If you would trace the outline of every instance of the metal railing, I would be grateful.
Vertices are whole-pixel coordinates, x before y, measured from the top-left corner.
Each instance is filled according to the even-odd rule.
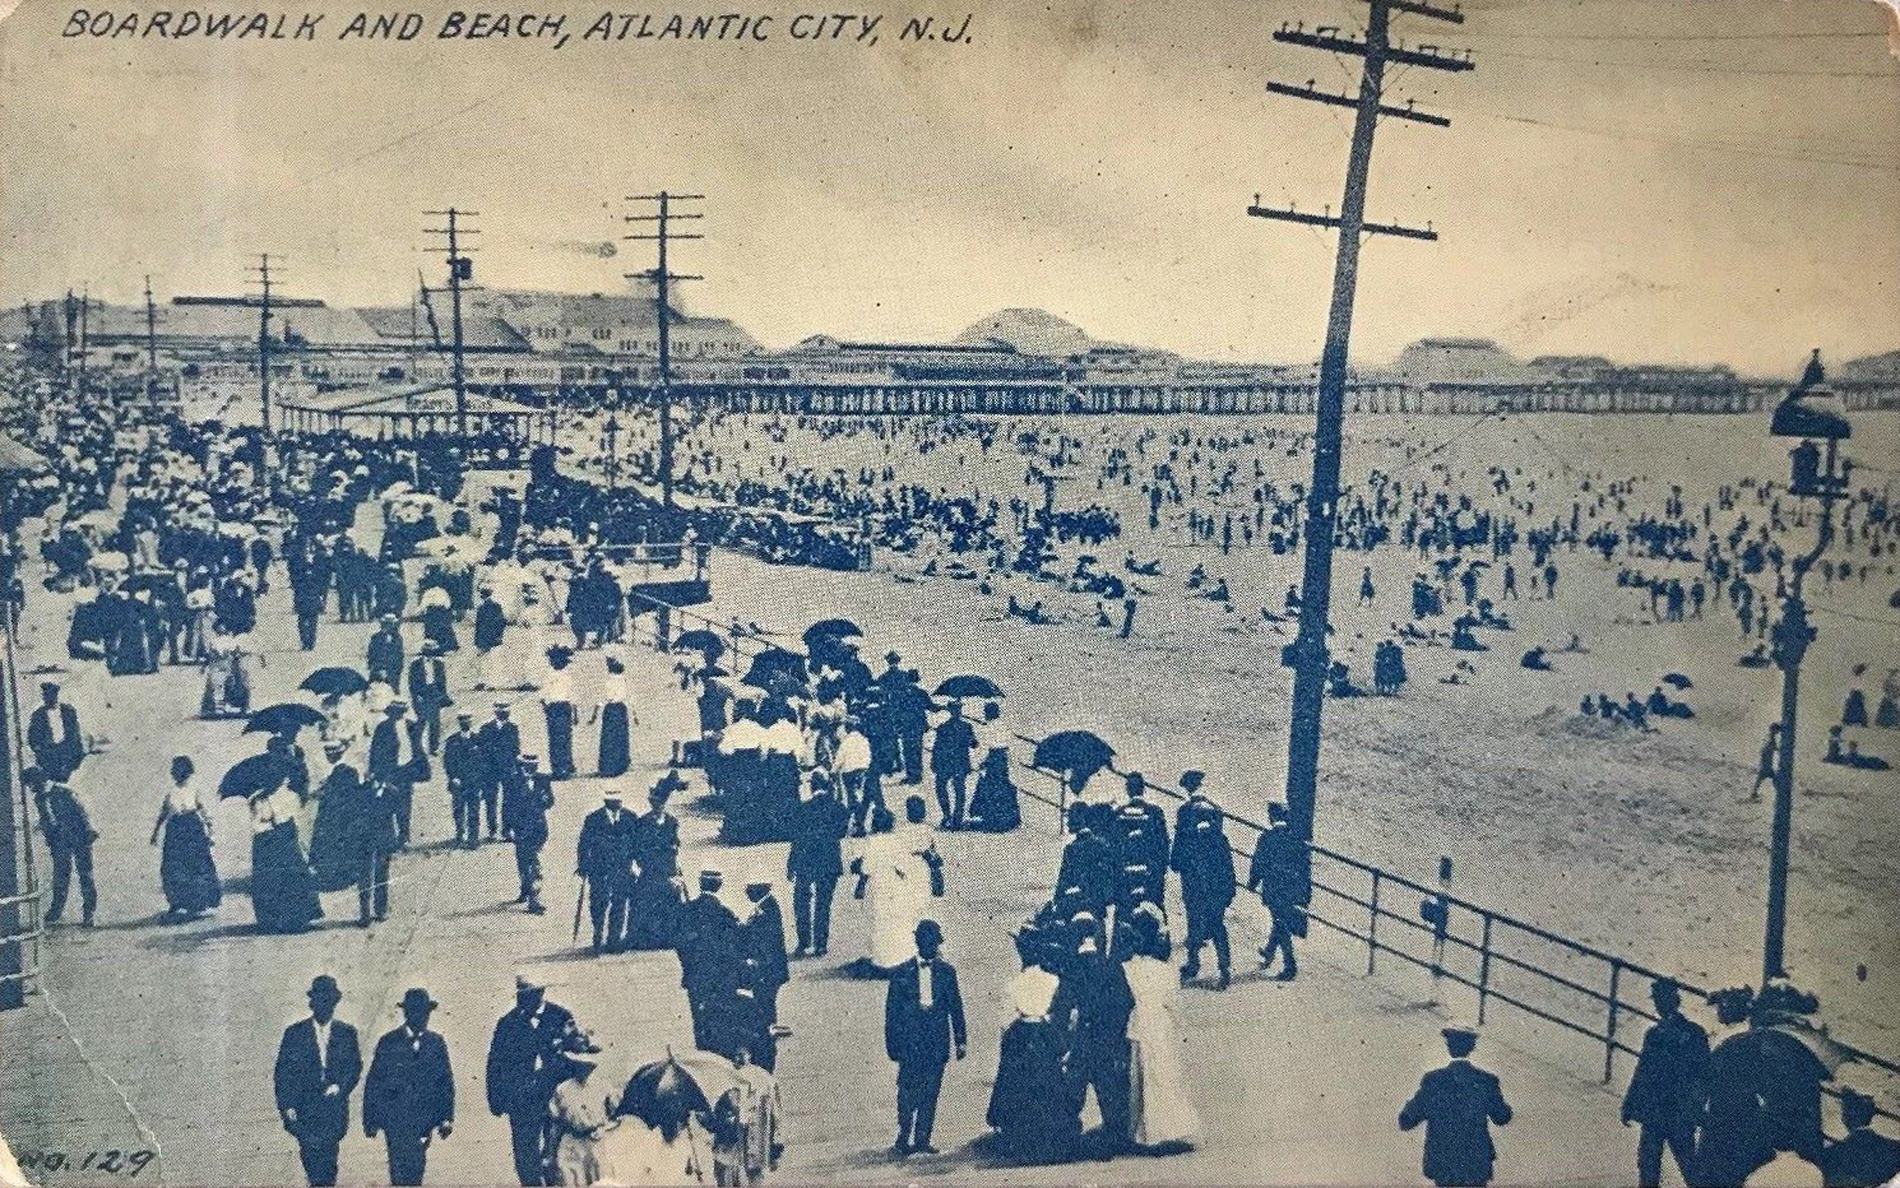
[[[1676,981],[1685,996],[1708,1002],[1710,990],[1370,863],[1311,842],[1313,902],[1305,908],[1309,921],[1365,947],[1366,975],[1376,974],[1381,953],[1430,974],[1435,984],[1447,981],[1474,992],[1477,1022],[1484,1023],[1493,1004],[1502,1004],[1592,1042],[1602,1051],[1601,1082],[1613,1081],[1619,1054],[1634,1056],[1640,1053],[1638,1023],[1654,1023],[1658,1017],[1647,1006],[1647,987],[1666,978]],[[1066,814],[1067,788],[1063,773],[1017,761],[1020,768],[1055,781],[1059,790],[1055,799],[1022,788],[1022,792]],[[1900,1064],[1830,1036],[1852,1059],[1891,1075],[1900,1074]],[[1224,818],[1259,836],[1265,826],[1223,809]],[[1185,802],[1184,792],[1143,779],[1147,791]],[[1235,858],[1250,864],[1254,849],[1230,843]],[[1900,1114],[1878,1102],[1876,1113],[1899,1122]],[[1823,1090],[1838,1098],[1839,1090],[1830,1084]],[[1017,734],[1020,741],[1032,745],[1038,740]]]
[[[1708,1002],[1711,990],[1451,893],[1447,886],[1432,886],[1316,843],[1306,843],[1313,860],[1312,901],[1305,909],[1310,922],[1365,947],[1365,975],[1376,975],[1381,954],[1429,974],[1435,985],[1448,982],[1474,993],[1477,1022],[1483,1023],[1494,1006],[1501,1004],[1584,1039],[1602,1051],[1601,1079],[1606,1085],[1615,1078],[1618,1056],[1640,1053],[1640,1026],[1658,1018],[1647,1006],[1648,987],[1666,978],[1675,981],[1685,996]],[[773,648],[802,652],[796,645],[776,643],[734,621],[722,624],[706,616],[668,606],[670,614],[711,630],[728,641],[730,654],[741,656]],[[1054,797],[1020,786],[1018,792],[1057,810],[1059,823],[1066,815],[1068,796],[1065,774],[1016,759],[1016,767],[1054,782]],[[1829,1036],[1852,1059],[1900,1079],[1900,1063]],[[1143,778],[1145,790],[1179,802],[1188,799],[1180,790]],[[1223,809],[1224,818],[1259,838],[1266,826]],[[1250,865],[1254,848],[1228,841],[1238,861]],[[1900,1122],[1900,1113],[1877,1101],[1876,1114]],[[1017,733],[1016,740],[1033,747],[1039,740]],[[1824,1091],[1838,1098],[1838,1087],[1823,1085]]]

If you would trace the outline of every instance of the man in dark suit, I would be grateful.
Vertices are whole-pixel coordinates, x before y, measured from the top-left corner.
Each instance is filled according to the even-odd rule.
[[[1874,1102],[1868,1095],[1852,1089],[1844,1089],[1841,1094],[1841,1119],[1848,1132],[1844,1138],[1827,1146],[1820,1160],[1826,1188],[1870,1188],[1891,1183],[1900,1173],[1900,1142],[1876,1133],[1870,1128],[1874,1115]]]
[[[477,731],[477,744],[485,760],[485,783],[481,793],[487,840],[495,840],[498,835],[498,804],[501,787],[519,769],[521,749],[519,727],[511,720],[509,703],[497,700],[494,704],[493,718]],[[511,839],[511,835],[504,833],[502,837]]]
[[[1059,911],[1066,917],[1085,910],[1098,918],[1104,914],[1108,905],[1118,899],[1122,873],[1111,848],[1095,828],[1088,806],[1078,803],[1070,806],[1069,821],[1075,835],[1066,845],[1059,864],[1054,899]]]
[[[806,799],[793,820],[787,860],[787,874],[791,881],[797,943],[793,956],[800,957],[810,953],[820,956],[827,954],[832,899],[843,870],[841,843],[849,828],[850,811],[829,788],[815,778]]]
[[[574,1020],[570,1011],[546,1000],[546,986],[523,975],[516,975],[516,1005],[497,1020],[486,1062],[485,1082],[490,1113],[508,1118],[515,1170],[521,1185],[537,1185],[545,1182],[547,1115],[549,1102],[566,1066],[559,1054],[560,1040]]]
[[[977,742],[974,730],[962,716],[960,701],[952,700],[949,707],[949,718],[937,727],[932,743],[931,762],[935,792],[940,811],[940,821],[946,828],[959,829],[963,827],[968,781],[972,768],[972,754]]]
[[[734,1020],[743,973],[743,956],[740,950],[740,924],[735,914],[719,898],[724,875],[716,869],[701,870],[698,884],[700,893],[679,907],[675,944],[681,968],[681,983],[689,1002],[696,1047],[726,1054],[738,1031]]]
[[[619,952],[625,947],[632,882],[632,872],[639,840],[636,818],[623,808],[621,795],[615,790],[604,793],[602,806],[590,812],[582,824],[577,843],[576,873],[586,881],[593,935],[593,952]]]
[[[550,777],[538,770],[538,756],[522,753],[504,784],[502,812],[504,825],[514,844],[520,891],[516,903],[525,903],[528,914],[542,915],[546,909],[540,898],[542,879],[540,853],[549,836],[547,816],[554,803]]]
[[[409,697],[414,706],[424,741],[430,754],[438,753],[441,742],[441,710],[451,703],[446,667],[441,655],[442,648],[433,640],[424,644],[422,653],[411,661],[408,669]]]
[[[91,823],[89,813],[73,789],[60,780],[49,782],[38,768],[28,767],[22,773],[22,782],[33,797],[39,814],[40,825],[52,860],[52,889],[44,920],[47,925],[57,923],[63,913],[71,880],[76,873],[79,882],[83,927],[93,927],[98,897],[93,872],[93,844],[98,835]]]
[[[1651,996],[1659,1019],[1644,1035],[1638,1061],[1620,1111],[1623,1125],[1640,1124],[1637,1158],[1639,1188],[1659,1188],[1664,1147],[1668,1146],[1686,1183],[1694,1181],[1696,1117],[1703,1099],[1703,1083],[1711,1053],[1706,1030],[1682,1014],[1680,990],[1674,980],[1662,979],[1651,985]]]
[[[292,551],[289,559],[292,603],[301,650],[309,651],[314,648],[318,634],[318,620],[327,602],[330,574],[327,565],[308,558],[304,549]]]
[[[492,688],[489,656],[504,640],[507,622],[504,609],[494,596],[492,587],[483,586],[480,591],[480,600],[475,610],[473,642],[477,652],[477,689]]]
[[[457,844],[470,849],[478,847],[481,835],[480,813],[483,796],[490,784],[486,758],[476,734],[471,731],[473,715],[465,710],[456,713],[457,727],[442,743],[441,757],[445,780],[451,800]]]
[[[342,996],[335,978],[325,973],[314,978],[308,992],[311,1015],[286,1028],[280,1041],[273,1077],[275,1100],[284,1128],[296,1139],[308,1182],[314,1188],[326,1188],[337,1182],[339,1144],[348,1127],[349,1097],[362,1073],[362,1059],[357,1032],[350,1024],[335,1019],[335,1010]]]
[[[372,1140],[381,1132],[385,1136],[390,1184],[404,1188],[421,1185],[425,1174],[427,1150],[433,1138],[447,1139],[452,1133],[454,1109],[454,1082],[447,1045],[441,1035],[428,1029],[429,1017],[437,1005],[423,988],[407,989],[400,1003],[405,1023],[382,1036],[376,1046],[365,1083],[364,1132]]]
[[[60,700],[60,685],[49,681],[41,684],[43,703],[31,713],[28,729],[28,744],[35,757],[35,764],[51,783],[61,783],[71,778],[83,759],[85,747],[76,710]]]
[[[775,1070],[777,1039],[780,1033],[777,1001],[780,988],[790,979],[782,909],[767,880],[749,882],[745,892],[752,909],[741,924],[737,941],[742,960],[742,990],[746,992],[751,1018],[743,1028],[754,1062],[769,1072]]]
[[[681,895],[675,881],[678,877],[679,821],[667,808],[671,795],[687,785],[671,768],[649,789],[649,811],[636,818],[635,857],[637,876],[632,887],[627,940],[628,948],[648,950],[674,948]]]
[[[1284,962],[1274,980],[1289,981],[1298,976],[1293,944],[1294,935],[1304,935],[1304,907],[1310,900],[1310,885],[1305,878],[1307,867],[1300,843],[1287,822],[1287,808],[1276,801],[1268,806],[1269,828],[1262,833],[1256,845],[1248,877],[1248,890],[1257,892],[1270,913],[1271,927],[1267,943],[1259,949],[1263,965],[1270,965],[1277,953]]]
[[[405,647],[401,636],[398,616],[394,613],[384,613],[377,629],[370,638],[366,647],[366,675],[371,682],[380,681],[400,692],[403,675]]]
[[[1146,782],[1139,772],[1129,772],[1125,778],[1126,800],[1113,810],[1108,840],[1124,876],[1121,902],[1125,911],[1131,911],[1143,899],[1160,905],[1165,899],[1165,873],[1168,866],[1169,844],[1165,813],[1161,808],[1145,799]]]
[[[387,920],[391,856],[402,848],[407,815],[406,799],[396,787],[382,780],[372,779],[360,784],[361,818],[355,831],[356,858],[358,866],[357,890],[359,905],[359,927],[368,928],[372,921]]]
[[[903,963],[891,975],[885,1010],[885,1044],[888,1057],[897,1064],[897,1102],[898,1132],[892,1151],[900,1157],[912,1153],[935,1154],[931,1139],[943,1074],[952,1050],[960,1061],[966,1054],[966,1024],[955,968],[941,957],[942,929],[934,919],[923,919],[914,929],[918,956]]]
[[[1425,1074],[1416,1093],[1398,1115],[1401,1131],[1410,1131],[1423,1122],[1426,1128],[1422,1170],[1425,1177],[1440,1188],[1489,1185],[1496,1156],[1488,1126],[1508,1124],[1512,1117],[1496,1076],[1472,1065],[1467,1058],[1476,1044],[1476,1033],[1468,1028],[1448,1027],[1442,1031],[1451,1060],[1447,1065]]]
[[[1223,811],[1200,790],[1204,777],[1201,771],[1187,771],[1181,776],[1181,784],[1190,796],[1178,811],[1170,866],[1179,874],[1186,917],[1185,961],[1180,972],[1184,983],[1200,975],[1200,950],[1207,942],[1213,943],[1219,971],[1219,984],[1224,990],[1230,983],[1231,951],[1224,915],[1237,892],[1232,850],[1225,835]]]
[[[1067,1035],[1071,1101],[1079,1112],[1091,1087],[1103,1121],[1103,1134],[1109,1154],[1126,1146],[1130,1133],[1131,1054],[1127,1025],[1135,1003],[1120,956],[1105,951],[1097,921],[1083,912],[1070,922],[1079,936],[1049,1009],[1050,1020]]]
[[[385,708],[386,717],[373,730],[367,763],[367,774],[370,780],[381,785],[393,795],[398,824],[398,849],[406,848],[409,840],[414,784],[429,777],[429,762],[422,749],[420,724],[406,717],[408,706],[402,700],[393,700]]]

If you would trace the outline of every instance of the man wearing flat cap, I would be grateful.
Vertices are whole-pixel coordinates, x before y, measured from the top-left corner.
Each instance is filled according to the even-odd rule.
[[[457,710],[456,727],[441,743],[441,760],[455,824],[457,845],[470,850],[478,847],[481,836],[480,812],[484,795],[492,781],[488,778],[486,759],[473,728],[473,714],[466,710]]]
[[[1215,951],[1221,989],[1226,989],[1231,977],[1231,951],[1224,914],[1235,897],[1237,884],[1232,851],[1224,831],[1224,813],[1203,791],[1204,774],[1197,770],[1184,771],[1179,782],[1190,798],[1177,811],[1170,865],[1179,874],[1186,917],[1185,960],[1180,972],[1184,983],[1199,977],[1201,949],[1211,941]]]
[[[744,973],[739,920],[719,896],[724,883],[722,871],[707,869],[699,872],[699,893],[679,908],[676,948],[681,968],[681,984],[687,995],[693,1024],[695,1046],[729,1055],[727,1039],[735,1033],[732,1019]]]
[[[1705,1097],[1703,1089],[1710,1059],[1710,1048],[1706,1030],[1682,1014],[1680,986],[1667,977],[1653,982],[1651,994],[1658,1021],[1645,1033],[1638,1060],[1621,1108],[1622,1124],[1640,1126],[1637,1154],[1639,1188],[1659,1188],[1665,1146],[1673,1152],[1678,1169],[1686,1181],[1693,1178],[1697,1121]]]
[[[1445,1027],[1441,1032],[1452,1060],[1447,1065],[1425,1074],[1418,1089],[1399,1114],[1399,1129],[1409,1132],[1423,1122],[1426,1129],[1422,1168],[1424,1176],[1439,1188],[1482,1186],[1490,1184],[1496,1155],[1488,1127],[1508,1124],[1513,1116],[1495,1075],[1476,1067],[1468,1058],[1476,1044],[1477,1033],[1468,1027]]]
[[[310,1015],[286,1028],[281,1038],[275,1064],[273,1082],[276,1106],[285,1129],[296,1139],[308,1183],[314,1188],[326,1188],[337,1182],[339,1144],[348,1127],[349,1098],[363,1071],[357,1030],[334,1016],[342,995],[335,979],[326,973],[314,978],[308,991]]]
[[[404,993],[400,1005],[404,1022],[378,1040],[365,1083],[364,1130],[366,1137],[385,1136],[390,1184],[404,1188],[423,1184],[428,1148],[434,1138],[447,1139],[453,1131],[454,1083],[447,1044],[440,1034],[428,1029],[428,1021],[437,1004],[423,988],[412,988]]]
[[[545,1124],[549,1102],[563,1073],[558,1044],[573,1023],[572,1013],[547,1000],[545,984],[526,975],[516,975],[514,1007],[498,1019],[487,1055],[485,1081],[490,1113],[508,1118],[515,1170],[522,1186],[542,1184],[547,1154]]]

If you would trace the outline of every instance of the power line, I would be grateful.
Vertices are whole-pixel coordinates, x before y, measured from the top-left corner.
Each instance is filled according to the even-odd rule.
[[[1676,147],[1734,154],[1759,158],[1872,170],[1890,174],[1900,171],[1894,160],[1874,161],[1851,157],[1808,154],[1740,143],[1665,136],[1623,129],[1609,129],[1493,112],[1475,108],[1451,108],[1466,114],[1508,123],[1560,130],[1621,141],[1634,140]]]
[[[1885,31],[1870,30],[1866,31],[1799,31],[1784,33],[1672,34],[1581,34],[1492,32],[1467,34],[1468,38],[1484,40],[1574,41],[1633,42],[1773,41],[1820,39],[1884,38],[1889,35]]]
[[[462,211],[451,206],[445,210],[423,212],[428,215],[445,218],[446,226],[439,228],[425,228],[425,234],[443,237],[444,246],[427,250],[445,254],[452,302],[452,384],[454,396],[457,434],[466,440],[468,430],[466,394],[465,349],[462,296],[473,285],[465,284],[473,279],[472,261],[468,255],[476,249],[465,246],[461,237],[479,233],[459,222],[473,216],[478,212]]]
[[[1760,67],[1728,66],[1706,62],[1693,63],[1582,58],[1533,54],[1503,50],[1490,50],[1496,56],[1522,60],[1574,65],[1652,70],[1670,70],[1690,72],[1752,76],[1801,77],[1840,79],[1895,79],[1900,73],[1892,70],[1880,71],[1807,70]]]

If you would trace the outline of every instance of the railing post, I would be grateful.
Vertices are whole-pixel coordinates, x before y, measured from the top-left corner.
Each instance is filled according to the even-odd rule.
[[[1605,1041],[1606,1046],[1603,1079],[1606,1084],[1612,1080],[1614,1058],[1616,1050],[1616,1034],[1620,1011],[1619,991],[1622,962],[1612,957],[1608,999]]]
[[[1491,965],[1491,948],[1494,917],[1487,911],[1483,917],[1483,923],[1480,953],[1478,1019],[1480,1025],[1484,1024],[1489,993],[1489,973]]]
[[[1369,899],[1369,922],[1367,938],[1368,945],[1366,974],[1371,977],[1376,971],[1377,933],[1379,916],[1382,873],[1380,869],[1374,868],[1371,873],[1372,881]]]

